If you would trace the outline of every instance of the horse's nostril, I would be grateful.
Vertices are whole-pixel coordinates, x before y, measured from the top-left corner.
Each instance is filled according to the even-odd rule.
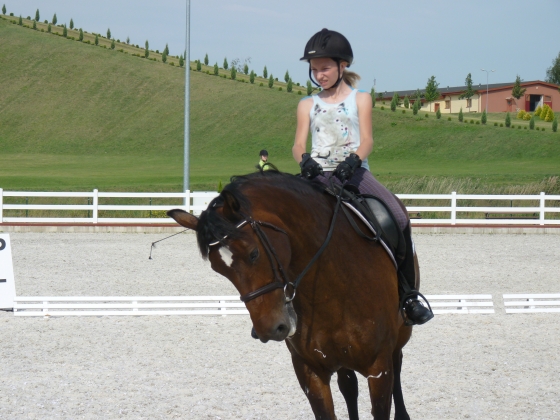
[[[287,329],[287,326],[284,324],[280,324],[277,328],[277,333],[280,334],[284,333]]]

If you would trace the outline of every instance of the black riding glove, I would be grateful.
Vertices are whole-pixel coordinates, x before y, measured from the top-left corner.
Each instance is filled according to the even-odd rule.
[[[342,182],[343,182],[351,178],[357,168],[361,167],[362,162],[356,153],[352,153],[342,162],[338,165],[334,172],[334,176],[335,176]]]
[[[311,157],[309,153],[304,153],[302,156],[302,161],[300,162],[301,174],[304,178],[312,179],[319,175],[323,175],[323,169],[321,165]]]

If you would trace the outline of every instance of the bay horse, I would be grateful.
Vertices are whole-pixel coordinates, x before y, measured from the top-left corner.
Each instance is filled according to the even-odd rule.
[[[395,406],[395,420],[409,419],[401,388],[402,349],[411,336],[412,327],[405,326],[400,314],[397,274],[393,261],[379,242],[368,241],[357,234],[346,217],[332,218],[337,200],[324,192],[321,186],[293,175],[270,170],[233,178],[198,218],[180,209],[171,210],[167,213],[181,225],[196,231],[198,244],[202,257],[210,261],[212,269],[230,280],[239,292],[248,310],[255,331],[261,341],[285,341],[290,352],[297,379],[309,402],[316,419],[336,419],[330,384],[331,377],[336,371],[338,386],[345,400],[350,420],[358,419],[358,385],[355,371],[367,378],[374,419],[390,419],[391,396]],[[324,243],[330,225],[332,229],[331,240],[311,266],[307,267]],[[294,281],[303,271],[307,271],[299,283],[294,285]],[[415,254],[417,288],[419,284],[418,266]]]

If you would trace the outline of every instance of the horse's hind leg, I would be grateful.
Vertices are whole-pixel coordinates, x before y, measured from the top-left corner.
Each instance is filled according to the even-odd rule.
[[[337,380],[339,388],[346,402],[349,416],[349,420],[359,420],[358,407],[358,381],[354,371],[346,368],[342,368],[337,371],[338,380]]]
[[[330,380],[332,373],[323,370],[319,371],[312,370],[296,352],[292,351],[292,361],[299,383],[309,402],[316,419],[327,420],[336,420],[334,408],[334,404],[330,387]]]
[[[401,384],[401,376],[402,360],[403,356],[402,354],[402,350],[400,350],[394,354],[393,359],[394,381],[393,388],[393,398],[395,410],[395,420],[411,420],[407,412],[404,401]]]

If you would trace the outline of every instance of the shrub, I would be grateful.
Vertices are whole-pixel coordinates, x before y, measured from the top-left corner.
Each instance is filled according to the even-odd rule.
[[[289,71],[287,70],[284,77],[285,82],[286,82],[287,84],[290,79]]]
[[[447,120],[450,121],[452,120],[451,117],[448,117]]]
[[[97,46],[99,43],[99,39],[97,34],[96,33],[94,44]]]
[[[273,75],[271,74],[268,81],[268,87],[271,88],[273,87],[274,82]]]
[[[67,30],[66,25],[64,25],[63,30],[62,36],[65,37],[67,37]]]
[[[297,92],[297,95],[302,95],[302,93],[299,89]]]
[[[558,119],[556,115],[555,117],[552,124],[552,130],[553,132],[557,132],[558,126]]]
[[[545,127],[543,127],[542,126],[541,131],[545,131]]]
[[[534,117],[529,113],[525,113],[523,117],[523,121],[524,120],[528,121],[532,119]]]
[[[521,129],[521,125],[517,125],[519,126],[516,128]]]
[[[425,116],[427,119],[429,116],[429,114],[426,113]]]
[[[412,108],[413,114],[413,115],[417,115],[419,109],[418,102],[419,101],[415,101],[413,105],[413,110]]]
[[[155,52],[159,54],[159,50],[157,48]]]
[[[544,120],[547,122],[551,122],[553,121],[555,117],[553,112],[551,108],[549,107],[548,106],[547,113],[547,114]]]
[[[218,74],[219,76],[219,69],[217,63],[217,61],[214,65],[213,70],[213,74],[217,76]]]
[[[35,19],[33,20],[38,21],[40,20],[40,16],[39,9],[36,10]]]
[[[165,63],[167,62],[167,55],[165,51],[162,54],[162,62]]]
[[[48,24],[49,23],[48,20],[45,19],[44,22],[44,24]]]
[[[380,109],[383,110],[386,108],[383,106],[382,105]]]
[[[506,115],[505,120],[505,125],[506,127],[510,127],[511,123],[511,117],[509,111]]]
[[[18,21],[18,25],[21,26],[23,25],[22,18],[21,14]]]
[[[282,91],[282,87],[280,87],[279,86],[278,91]]]
[[[477,119],[475,123],[478,125],[482,122],[478,120]]]
[[[502,127],[505,125],[502,123],[500,123],[499,126]]]
[[[71,30],[72,29],[74,28],[74,23],[72,17],[69,24]]]
[[[439,108],[438,109],[436,113],[436,118],[439,119],[441,118],[441,112]]]
[[[175,66],[175,63],[174,62],[170,62],[171,67],[172,66]]]
[[[402,113],[405,114],[406,112],[405,108],[404,110],[403,108]]]
[[[308,80],[306,86],[306,90],[307,96],[310,96],[312,94],[313,88],[311,83],[312,82]]]
[[[481,120],[480,122],[485,125],[487,121],[487,117],[486,110],[483,110],[482,117],[481,115]]]
[[[254,71],[252,69],[249,76],[249,80],[251,84],[254,84],[255,79],[255,75],[256,76]]]
[[[527,128],[527,126],[524,126],[525,131]]]
[[[474,120],[472,118],[470,121],[471,124],[474,124]]]
[[[208,66],[209,60],[207,52],[204,59],[204,63],[207,67]],[[166,43],[167,55],[168,53],[168,48]]]
[[[78,40],[83,42],[84,36],[83,30],[80,28],[79,32],[79,36]]]
[[[268,77],[268,73],[266,65],[265,64],[263,71],[263,78],[267,78]]]
[[[542,107],[540,106],[538,106],[534,113],[535,115],[540,117],[541,115]]]
[[[224,58],[223,64],[223,68],[226,70],[228,69],[229,65],[227,59],[227,58],[228,57]]]
[[[113,39],[111,43],[110,48],[114,50],[115,48],[115,40]]]
[[[55,25],[57,24],[57,19],[56,12],[53,16],[52,20],[52,24]]]
[[[264,86],[262,82],[258,85],[261,87],[263,87]]]
[[[184,66],[184,59],[182,55],[179,58],[179,66],[182,67]]]
[[[291,79],[289,79],[287,83],[287,92],[292,92],[293,84]]]
[[[498,126],[498,123],[496,122],[494,122],[494,126]]]
[[[516,118],[519,119],[524,119],[524,117],[526,113],[526,111],[524,110],[519,110],[519,112],[517,114]]]
[[[462,108],[461,106],[460,111],[458,117],[459,122],[463,122],[463,115]]]
[[[33,22],[32,29],[36,30],[37,28],[36,22],[34,19]]]
[[[407,110],[410,106],[410,101],[408,97],[409,96],[405,96],[404,101],[404,106]]]
[[[109,27],[107,30],[107,39],[111,39],[111,32]],[[146,48],[148,48],[147,45]]]
[[[236,66],[232,66],[231,68],[230,75],[232,80],[235,80],[236,78],[237,71],[235,67]]]
[[[201,64],[200,60],[197,60],[196,63],[196,69],[197,71],[201,71]],[[235,78],[232,74],[232,79],[236,79]],[[233,71],[233,68],[232,69]]]
[[[530,120],[529,125],[529,127],[532,131],[535,127],[535,117],[533,116]]]

